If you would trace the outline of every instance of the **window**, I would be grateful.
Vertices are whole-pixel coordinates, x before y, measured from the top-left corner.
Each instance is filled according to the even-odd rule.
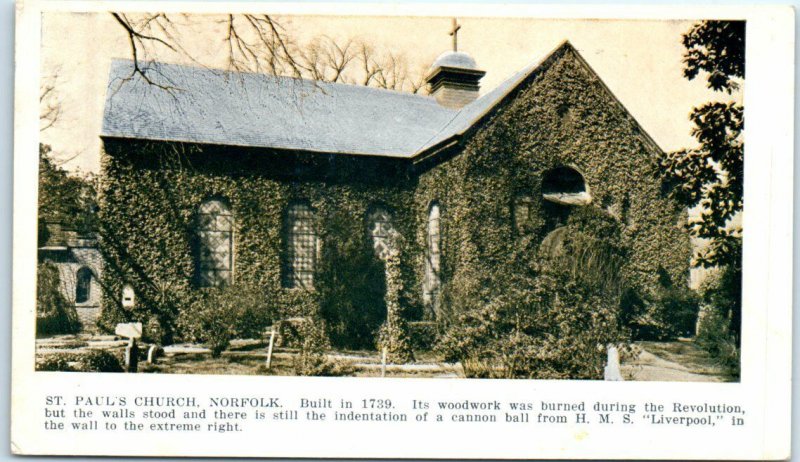
[[[548,232],[566,224],[571,213],[575,207],[588,205],[592,202],[592,198],[582,175],[572,167],[560,166],[544,172],[541,185],[541,190],[543,202],[541,206],[545,225],[543,231]]]
[[[287,211],[285,224],[286,240],[283,285],[288,288],[298,288],[313,289],[318,243],[315,225],[315,215],[313,209],[306,203],[295,203],[290,205]]]
[[[438,313],[439,303],[439,295],[441,283],[441,278],[440,274],[441,266],[441,226],[440,222],[441,216],[440,206],[437,202],[433,202],[429,208],[427,224],[427,249],[425,261],[425,275],[423,283],[423,303],[432,309],[434,313]]]
[[[572,168],[562,166],[546,171],[543,176],[542,181],[542,191],[543,199],[555,203],[568,206],[575,205],[586,205],[590,203],[592,199],[582,175],[576,170]]]
[[[76,274],[75,299],[75,303],[86,303],[91,298],[91,289],[92,271],[87,267],[81,267]]]
[[[198,209],[197,222],[197,232],[198,248],[196,266],[198,285],[202,287],[221,287],[232,283],[233,265],[233,238],[234,218],[228,206],[222,199],[211,199],[202,203]]]
[[[384,260],[388,257],[390,249],[392,249],[395,230],[391,213],[386,209],[380,206],[374,206],[368,214],[367,219],[367,229],[372,242],[375,254],[379,259]]]

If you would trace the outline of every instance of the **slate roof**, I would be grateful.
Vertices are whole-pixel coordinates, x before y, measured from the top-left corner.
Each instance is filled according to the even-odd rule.
[[[411,158],[469,129],[540,65],[541,60],[531,64],[482,97],[458,110],[449,109],[439,105],[433,97],[353,85],[328,83],[251,73],[241,73],[155,62],[147,63],[147,75],[153,81],[173,88],[168,91],[148,83],[138,75],[133,75],[133,62],[128,60],[114,60],[111,66],[101,137],[157,140],[351,154]],[[569,44],[565,41],[551,54]]]

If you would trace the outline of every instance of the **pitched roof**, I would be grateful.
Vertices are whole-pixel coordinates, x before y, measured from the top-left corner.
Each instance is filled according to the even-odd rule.
[[[150,84],[133,71],[133,61],[116,60],[112,62],[101,133],[102,137],[142,139],[298,150],[319,152],[411,158],[468,130],[541,65],[544,60],[533,63],[475,101],[457,111],[439,105],[433,97],[353,85],[320,82],[261,74],[235,72],[152,62],[146,64],[148,78],[170,90]],[[566,41],[549,55],[570,45]]]

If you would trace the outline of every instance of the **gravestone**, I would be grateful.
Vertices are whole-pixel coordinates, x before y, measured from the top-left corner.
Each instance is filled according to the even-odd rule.
[[[609,381],[623,381],[620,368],[619,355],[617,348],[615,346],[609,345],[608,348],[608,361],[604,371],[604,380]]]
[[[136,339],[141,338],[142,334],[142,323],[138,322],[134,323],[121,323],[116,325],[115,334],[119,336],[124,337],[131,339]]]
[[[147,360],[148,364],[156,364],[158,357],[164,356],[164,351],[162,347],[154,344],[149,347],[147,355]]]
[[[125,351],[125,364],[126,372],[136,372],[138,367],[138,352],[139,348],[135,340],[142,337],[142,323],[138,322],[134,323],[118,323],[115,329],[115,334],[129,339],[129,343]]]

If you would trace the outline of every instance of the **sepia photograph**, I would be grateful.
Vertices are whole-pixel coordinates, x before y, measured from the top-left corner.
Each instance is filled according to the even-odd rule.
[[[418,459],[785,460],[791,456],[793,180],[795,12],[788,6],[723,6],[259,3],[18,0],[15,21],[11,450],[15,455]]]
[[[48,11],[41,18],[36,315],[36,371],[128,372],[132,373],[732,382],[739,380],[742,321],[742,230],[744,167],[745,20],[619,20],[452,17],[387,17]]]

